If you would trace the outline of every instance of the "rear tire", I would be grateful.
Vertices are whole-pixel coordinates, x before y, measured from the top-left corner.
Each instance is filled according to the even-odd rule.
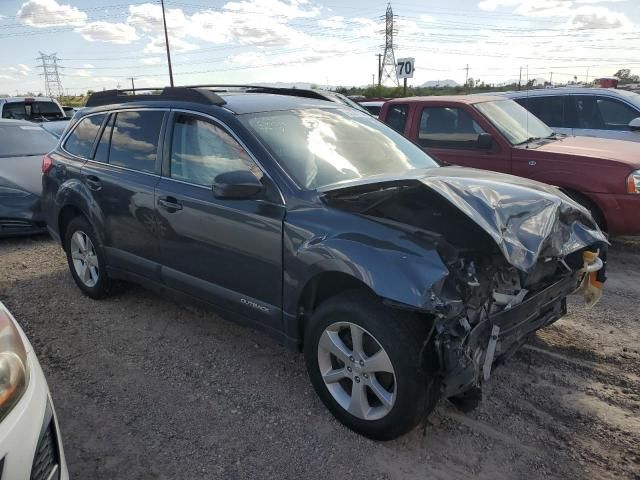
[[[438,382],[433,381],[423,372],[421,350],[427,334],[425,322],[411,314],[388,308],[375,296],[365,291],[353,290],[334,296],[320,305],[312,315],[305,333],[304,353],[307,370],[317,394],[334,416],[347,427],[367,437],[378,440],[389,440],[399,437],[416,427],[424,417],[432,411],[440,396]]]
[[[87,220],[83,217],[76,217],[70,221],[65,232],[64,246],[71,275],[81,291],[91,298],[98,299],[106,297],[111,292],[111,281],[107,274],[104,259],[104,255],[93,229]]]

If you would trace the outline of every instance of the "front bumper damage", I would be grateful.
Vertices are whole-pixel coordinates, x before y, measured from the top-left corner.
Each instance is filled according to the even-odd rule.
[[[573,274],[567,277],[541,291],[514,307],[500,312],[476,325],[464,336],[451,336],[445,323],[436,328],[441,330],[434,341],[443,375],[442,384],[443,397],[451,397],[474,388],[480,387],[483,382],[488,380],[493,367],[504,362],[516,352],[527,340],[532,333],[554,322],[567,313],[566,297],[575,291],[579,283],[580,275]]]

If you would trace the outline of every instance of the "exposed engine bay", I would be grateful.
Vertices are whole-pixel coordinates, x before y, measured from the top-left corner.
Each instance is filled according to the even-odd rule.
[[[586,210],[552,187],[509,176],[484,172],[481,180],[453,167],[438,169],[438,175],[360,185],[328,191],[323,196],[328,205],[368,217],[403,230],[415,238],[421,238],[434,244],[449,274],[427,288],[424,294],[430,298],[430,311],[426,312],[434,322],[425,344],[425,369],[440,379],[442,395],[452,398],[479,391],[481,384],[489,378],[493,367],[507,359],[537,330],[557,320],[566,313],[566,297],[580,288],[591,293],[590,303],[597,301],[605,278],[603,264],[606,259],[607,240]],[[446,171],[454,171],[456,175],[446,176]]]

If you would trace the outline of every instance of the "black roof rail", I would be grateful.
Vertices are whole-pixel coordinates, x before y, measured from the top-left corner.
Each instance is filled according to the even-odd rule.
[[[198,103],[221,106],[227,103],[225,100],[212,91],[207,89],[195,87],[164,87],[162,88],[117,89],[107,90],[93,93],[86,102],[86,107],[92,107],[123,103],[145,101],[180,101]],[[136,93],[143,91],[152,93],[140,94]]]
[[[289,87],[275,87],[255,85],[235,84],[205,84],[201,85],[192,85],[185,88],[208,88],[224,92],[231,88],[241,89],[245,93],[266,93],[301,97],[314,99],[327,100],[326,95],[312,89],[301,89]]]

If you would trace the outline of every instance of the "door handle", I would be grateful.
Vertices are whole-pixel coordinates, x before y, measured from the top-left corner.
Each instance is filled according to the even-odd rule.
[[[173,197],[161,197],[158,199],[158,203],[161,207],[170,212],[176,211],[178,210],[182,210],[183,206],[178,200]]]
[[[534,166],[538,163],[536,161],[532,160],[531,159],[528,163],[529,166]]]
[[[101,189],[102,185],[100,179],[94,175],[87,175],[86,178],[86,182],[90,189],[96,191]]]

